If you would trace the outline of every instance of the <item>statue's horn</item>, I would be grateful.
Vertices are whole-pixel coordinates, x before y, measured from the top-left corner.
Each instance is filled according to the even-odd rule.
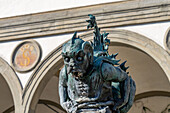
[[[72,38],[72,43],[73,45],[75,38],[76,40],[77,35],[77,31],[75,32],[74,33],[74,34]]]

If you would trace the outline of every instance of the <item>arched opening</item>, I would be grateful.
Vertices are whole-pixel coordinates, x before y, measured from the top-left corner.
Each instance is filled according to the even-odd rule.
[[[169,64],[167,63],[165,64],[166,61],[169,61],[167,52],[165,52],[162,48],[152,41],[143,36],[140,35],[129,31],[119,30],[105,30],[110,33],[109,37],[111,41],[111,43],[109,51],[110,53],[114,53],[119,52],[118,59],[121,58],[122,60],[126,60],[128,61],[127,65],[131,66],[130,67],[129,71],[133,78],[136,82],[137,86],[137,95],[140,94],[152,91],[152,92],[156,91],[160,91],[168,92],[170,91],[168,86],[169,84],[169,74],[168,68]],[[60,45],[57,49],[52,52],[51,53],[42,63],[37,69],[35,72],[24,90],[25,95],[24,98],[25,112],[23,113],[38,113],[38,110],[44,109],[38,103],[42,100],[52,101],[52,103],[58,103],[55,105],[58,105],[59,101],[57,90],[58,85],[58,81],[59,71],[63,65],[62,59],[60,54],[61,52],[61,47]],[[92,40],[92,32],[90,31],[91,32],[85,34],[81,36],[84,40],[88,40],[86,41]],[[153,82],[149,81],[153,80]],[[55,108],[51,106],[53,109]],[[58,109],[59,111],[59,108],[54,109]],[[164,58],[166,59],[161,59]],[[45,110],[45,105],[44,108]]]
[[[146,92],[155,91],[170,91],[169,83],[168,79],[166,75],[162,69],[156,61],[149,55],[145,52],[130,45],[125,44],[121,43],[116,43],[114,42],[110,44],[109,53],[112,54],[119,52],[117,59],[121,59],[120,63],[126,60],[128,60],[127,61],[126,65],[131,67],[126,71],[129,71],[129,75],[131,75],[134,80],[135,80],[137,88],[136,93],[136,95]]]
[[[58,88],[58,74],[57,76],[53,76],[48,83],[44,89],[39,99],[38,104],[36,108],[36,109],[35,113],[54,113],[58,112],[59,113],[63,113],[65,112],[60,105],[59,101]]]
[[[4,61],[1,57],[0,59],[0,84],[1,82],[0,89],[0,112],[5,113],[15,113],[20,112],[21,106],[22,97],[21,99],[22,92],[22,88],[18,78],[17,77],[15,73],[5,60]]]
[[[170,111],[170,93],[168,92],[154,91],[156,92],[148,92],[140,94],[140,96],[143,98],[139,98],[138,99],[139,95],[136,95],[136,100],[135,100],[133,105],[129,112],[130,113],[169,113]]]
[[[14,106],[14,102],[13,99],[12,94],[7,83],[1,74],[0,75],[0,84],[1,82],[0,89],[1,93],[0,94],[0,101],[1,99],[0,104],[1,108],[0,106],[0,112],[5,113],[14,113],[14,108],[15,110]],[[13,108],[10,110],[8,109]]]
[[[151,112],[160,113],[168,113],[168,108],[170,111],[170,92],[169,81],[166,75],[162,69],[156,61],[149,55],[143,51],[132,46],[126,44],[120,43],[116,43],[112,42],[109,51],[111,53],[119,52],[119,54],[117,57],[117,59],[121,59],[122,61],[127,60],[127,64],[125,64],[130,66],[129,70],[128,68],[129,73],[135,81],[137,87],[135,100],[133,106],[130,110],[129,113],[153,113]]]

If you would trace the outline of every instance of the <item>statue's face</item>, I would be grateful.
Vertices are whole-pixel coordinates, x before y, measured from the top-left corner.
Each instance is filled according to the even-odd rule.
[[[90,62],[88,57],[88,53],[85,53],[82,48],[82,43],[85,41],[80,40],[76,40],[74,44],[75,45],[70,44],[69,42],[63,47],[63,51],[62,54],[64,59],[64,63],[66,67],[67,71],[67,74],[72,73],[73,76],[78,77],[83,77],[84,73],[85,74]]]

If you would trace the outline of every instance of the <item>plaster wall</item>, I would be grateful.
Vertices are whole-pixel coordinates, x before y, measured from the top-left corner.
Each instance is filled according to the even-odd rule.
[[[28,14],[42,12],[56,10],[68,8],[79,7],[81,6],[92,5],[103,3],[113,2],[122,1],[126,1],[124,0],[0,0],[0,18],[14,16]]]

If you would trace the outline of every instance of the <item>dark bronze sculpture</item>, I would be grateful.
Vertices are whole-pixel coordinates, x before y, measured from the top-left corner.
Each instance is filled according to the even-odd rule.
[[[135,95],[136,88],[135,83],[126,71],[128,67],[124,67],[126,62],[119,64],[119,60],[116,59],[117,54],[109,55],[108,50],[108,46],[110,41],[107,37],[108,33],[101,34],[96,22],[94,15],[89,15],[91,20],[87,20],[88,24],[87,28],[94,28],[94,41],[90,43],[90,42],[85,41],[76,36],[76,31],[71,40],[64,45],[62,51],[62,55],[64,59],[65,67],[61,70],[59,80],[59,87],[60,103],[63,108],[69,113],[127,113],[132,106]]]

